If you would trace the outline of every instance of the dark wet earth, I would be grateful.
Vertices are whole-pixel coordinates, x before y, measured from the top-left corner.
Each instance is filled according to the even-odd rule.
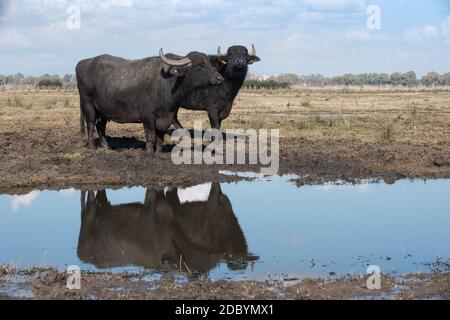
[[[296,177],[287,176],[232,183],[213,183],[184,188],[131,188],[118,190],[94,191],[67,190],[57,191],[35,191],[22,196],[0,195],[0,263],[17,265],[24,268],[30,266],[57,266],[61,271],[72,265],[79,265],[82,270],[101,271],[149,271],[157,273],[182,269],[192,275],[208,274],[211,279],[240,280],[251,279],[262,280],[274,278],[293,279],[365,274],[369,265],[378,265],[384,274],[406,274],[418,272],[433,272],[431,264],[437,260],[445,261],[450,258],[450,180],[409,181],[402,180],[392,184],[364,182],[357,185],[335,183],[317,186],[298,186],[290,181]]]

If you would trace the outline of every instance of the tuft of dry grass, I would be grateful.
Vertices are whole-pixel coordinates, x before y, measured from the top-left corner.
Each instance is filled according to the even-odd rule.
[[[301,106],[305,108],[311,108],[311,104],[310,101],[305,101],[301,103]]]
[[[71,105],[70,100],[67,98],[65,98],[64,101],[64,106],[65,108],[69,108]]]
[[[387,142],[391,142],[394,140],[395,132],[395,125],[392,123],[390,122],[383,125],[382,130],[381,136],[382,140]]]
[[[31,109],[33,105],[34,104],[30,101],[25,101],[25,99],[23,97],[15,95],[11,96],[8,96],[6,99],[6,107],[17,108]]]

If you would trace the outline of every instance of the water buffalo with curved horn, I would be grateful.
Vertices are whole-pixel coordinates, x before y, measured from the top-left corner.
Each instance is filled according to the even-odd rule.
[[[187,266],[190,271],[207,272],[223,260],[227,261],[230,268],[245,268],[248,252],[246,240],[227,196],[223,194],[219,184],[215,183],[211,185],[209,194],[203,199],[186,200],[179,190],[157,190],[147,189],[144,203],[133,203],[117,205],[111,205],[105,191],[98,191],[96,195],[91,190],[87,195],[87,202],[84,191],[82,195],[81,227],[77,252],[80,259],[101,268],[121,267],[131,265],[147,267],[158,270],[178,268],[181,259],[183,269]]]
[[[84,135],[86,121],[88,137],[88,148],[95,148],[94,131],[95,126],[98,132],[100,145],[106,146],[105,132],[107,121],[113,121],[120,123],[143,123],[145,131],[146,143],[146,149],[152,154],[155,150],[161,150],[164,133],[170,126],[181,101],[190,94],[193,90],[222,84],[223,78],[212,65],[208,57],[204,54],[197,52],[192,52],[184,57],[172,55],[164,55],[162,48],[158,57],[152,57],[140,60],[128,60],[108,55],[104,55],[80,61],[77,65],[76,70],[77,81],[80,97],[80,114],[81,130]]]
[[[233,46],[228,49],[226,54],[222,54],[219,46],[217,51],[217,55],[210,55],[209,57],[213,65],[224,78],[224,82],[218,86],[210,86],[206,88],[197,89],[192,92],[181,102],[180,107],[192,110],[203,110],[207,111],[210,122],[213,129],[220,129],[222,121],[228,117],[231,111],[235,99],[245,80],[248,70],[248,65],[261,60],[256,54],[256,49],[252,44],[252,51],[250,54],[245,46]],[[173,123],[176,129],[182,128],[177,116],[177,111],[175,115]]]

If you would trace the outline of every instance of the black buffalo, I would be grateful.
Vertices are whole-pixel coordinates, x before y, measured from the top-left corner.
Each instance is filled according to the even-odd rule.
[[[204,273],[215,267],[221,260],[225,260],[232,269],[245,268],[248,255],[246,240],[227,197],[222,192],[218,183],[212,185],[211,190],[206,202],[180,202],[177,190],[147,190],[144,203],[134,203],[118,205],[110,205],[105,191],[88,192],[87,202],[83,191],[82,196],[82,212],[81,227],[77,252],[80,259],[85,262],[91,263],[100,268],[108,268],[132,265],[161,270],[169,270],[181,267],[189,270]]]
[[[218,85],[223,82],[223,78],[215,69],[206,55],[198,52],[191,52],[185,57],[180,57],[173,55],[165,56],[161,48],[159,57],[152,57],[140,60],[126,60],[121,58],[105,55],[81,61],[77,65],[76,72],[80,97],[81,120],[81,130],[84,135],[86,120],[88,135],[88,148],[95,148],[94,129],[96,125],[101,146],[106,146],[105,131],[107,122],[111,120],[120,123],[143,123],[145,131],[146,143],[146,150],[153,152],[161,149],[164,133],[170,126],[181,101],[190,94],[193,90],[207,86]]]
[[[203,110],[207,111],[210,122],[213,129],[220,129],[222,121],[228,117],[231,111],[233,103],[245,80],[248,70],[248,65],[261,60],[256,54],[255,48],[252,44],[252,51],[249,55],[247,48],[243,46],[233,46],[228,49],[226,55],[222,54],[219,46],[217,55],[210,55],[209,57],[213,65],[224,78],[224,82],[219,86],[210,86],[206,88],[201,88],[193,91],[187,97],[181,101],[180,107],[192,110]],[[174,127],[178,129],[182,127],[175,112],[174,123]]]

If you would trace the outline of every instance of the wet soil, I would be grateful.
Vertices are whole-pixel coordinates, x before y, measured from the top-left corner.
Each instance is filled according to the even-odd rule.
[[[180,274],[168,273],[158,280],[146,280],[144,274],[81,273],[81,290],[68,290],[67,285],[67,275],[54,269],[46,269],[32,268],[27,270],[17,271],[9,270],[0,274],[0,299],[100,299],[104,300],[113,299],[184,300],[275,300],[280,299],[287,300],[337,300],[360,299],[450,299],[450,273],[414,274],[400,277],[382,276],[380,290],[367,290],[367,276],[360,276],[340,278],[332,280],[326,279],[307,279],[295,281],[288,281],[278,280],[261,282],[253,281],[212,281],[206,277],[202,277],[188,281],[179,281]],[[22,279],[16,282],[14,289],[11,289],[11,283],[15,283],[14,278]],[[4,288],[8,284],[10,289]]]
[[[143,150],[144,141],[134,138],[108,138],[112,149],[98,149],[93,151],[86,149],[84,141],[75,127],[66,127],[56,124],[45,127],[33,124],[20,130],[0,130],[0,192],[21,194],[36,189],[62,189],[66,188],[99,189],[106,187],[143,186],[187,186],[211,181],[218,182],[236,180],[236,177],[219,174],[220,170],[259,172],[260,167],[255,165],[174,165],[171,160],[170,146],[166,146],[166,152],[151,156]],[[313,140],[300,137],[281,137],[280,142],[280,174],[294,173],[302,177],[297,184],[313,184],[340,179],[353,182],[358,180],[371,178],[392,181],[402,178],[450,178],[450,141],[442,141],[432,144],[408,142],[372,143],[355,140]]]

